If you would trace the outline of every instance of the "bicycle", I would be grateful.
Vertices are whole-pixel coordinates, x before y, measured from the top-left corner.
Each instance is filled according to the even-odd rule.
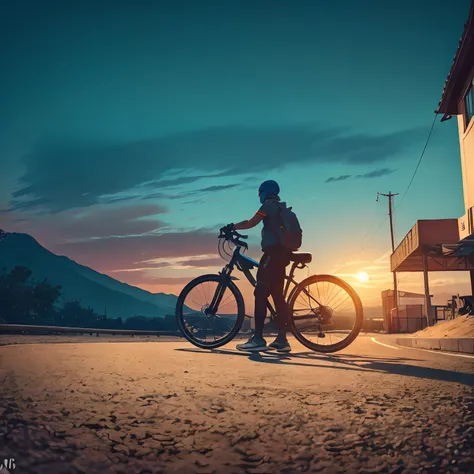
[[[176,307],[177,324],[184,337],[195,346],[204,349],[214,349],[229,343],[241,330],[246,316],[243,296],[234,281],[239,279],[231,275],[235,267],[242,273],[254,288],[257,283],[251,271],[259,266],[258,262],[243,254],[249,248],[244,240],[249,237],[234,231],[225,235],[221,232],[219,236],[218,253],[224,259],[221,250],[231,259],[218,274],[206,274],[193,279],[184,287],[179,296]],[[326,353],[339,351],[351,344],[360,332],[363,322],[363,310],[361,301],[355,290],[347,283],[338,277],[330,275],[311,275],[299,283],[294,280],[295,269],[304,269],[312,260],[311,253],[292,253],[292,264],[289,274],[285,277],[284,295],[289,305],[290,313],[289,329],[298,341],[310,350]],[[348,299],[354,304],[353,312],[341,311],[340,317],[336,318],[335,312]],[[319,284],[324,288],[333,285],[329,295],[333,297],[327,304],[323,304]],[[266,307],[270,312],[270,321],[276,321],[277,314],[269,300]],[[343,298],[338,297],[333,305],[328,304],[340,293],[333,294],[336,288],[344,291]],[[301,297],[316,307],[299,308]],[[204,304],[196,303],[197,295],[209,295]],[[235,305],[231,310],[225,309],[230,296]],[[200,319],[204,321],[207,327],[203,328],[196,326]],[[215,287],[214,291],[204,292],[209,283]],[[353,324],[350,328],[349,314],[355,315]],[[225,248],[226,242],[233,253],[228,253]],[[317,293],[307,288],[316,285]],[[317,342],[311,341],[308,336],[316,336]],[[200,338],[211,336],[210,340]]]

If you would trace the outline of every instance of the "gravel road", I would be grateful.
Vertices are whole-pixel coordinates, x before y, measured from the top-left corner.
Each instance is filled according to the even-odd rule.
[[[288,355],[267,354],[251,356],[235,351],[235,343],[215,352],[199,350],[184,341],[129,340],[91,341],[86,338],[53,344],[48,338],[30,337],[27,344],[4,345],[0,347],[0,409],[4,412],[1,420],[0,459],[15,458],[15,473],[181,473],[217,474],[318,472],[323,473],[439,473],[474,472],[474,358],[436,353],[397,346],[390,335],[361,335],[348,349],[331,356],[312,353],[293,341],[294,352]]]

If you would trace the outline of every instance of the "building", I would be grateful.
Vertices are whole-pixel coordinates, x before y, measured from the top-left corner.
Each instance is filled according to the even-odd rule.
[[[430,298],[429,281],[429,272],[444,271],[470,271],[472,294],[474,294],[474,118],[474,10],[474,0],[468,18],[441,96],[436,114],[442,114],[442,122],[457,116],[458,124],[465,210],[465,214],[458,219],[419,220],[407,234],[391,256],[391,272],[423,272],[424,276],[425,311],[429,326],[433,324],[434,316]]]
[[[398,291],[398,311],[394,311],[395,303],[393,290],[386,290],[381,292],[382,304],[382,308],[384,316],[384,322],[383,326],[385,330],[391,333],[408,332],[410,333],[415,332],[426,327],[426,318],[422,315],[426,315],[425,306],[425,295],[411,292]]]

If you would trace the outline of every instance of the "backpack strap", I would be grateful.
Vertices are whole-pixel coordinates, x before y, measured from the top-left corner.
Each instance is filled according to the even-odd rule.
[[[277,201],[274,203],[277,205],[279,212],[274,218],[270,217],[270,222],[275,236],[277,240],[280,245],[283,245],[282,238],[280,234],[279,227],[278,229],[277,219],[281,221],[282,221],[281,215],[282,209],[282,208],[281,204]]]

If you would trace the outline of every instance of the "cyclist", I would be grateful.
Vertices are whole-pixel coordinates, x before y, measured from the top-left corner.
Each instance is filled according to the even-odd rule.
[[[261,207],[251,219],[234,224],[229,224],[221,229],[225,232],[233,230],[241,230],[253,228],[263,220],[262,240],[261,245],[263,253],[258,269],[256,278],[257,282],[254,293],[255,299],[255,334],[245,343],[236,345],[238,350],[256,352],[274,349],[280,352],[290,352],[291,348],[286,335],[288,330],[289,314],[289,308],[283,295],[286,267],[290,264],[291,251],[283,247],[279,242],[279,238],[276,234],[278,223],[279,208],[277,202],[286,207],[286,203],[280,201],[279,195],[280,191],[279,185],[274,180],[269,180],[262,183],[259,188],[259,194]],[[277,322],[279,330],[277,338],[268,346],[263,336],[263,332],[267,309],[267,300],[270,295],[272,296],[277,314]]]

